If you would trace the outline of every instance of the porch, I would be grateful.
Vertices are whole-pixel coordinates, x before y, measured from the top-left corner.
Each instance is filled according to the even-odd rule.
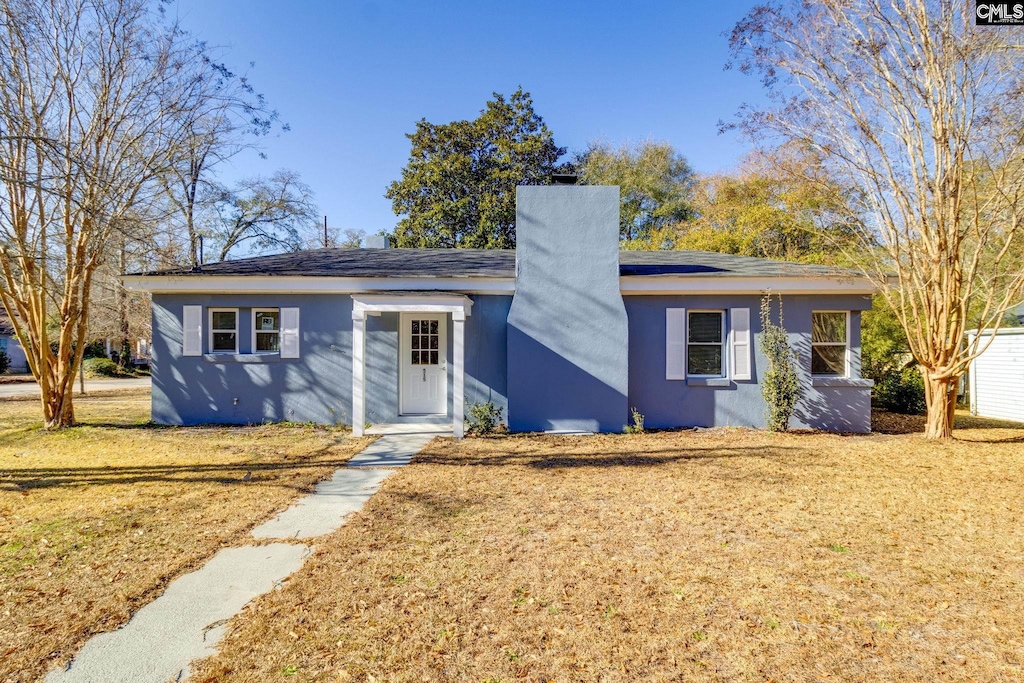
[[[436,294],[420,292],[382,292],[352,295],[352,428],[354,437],[367,433],[367,401],[377,393],[393,393],[395,418],[387,421],[407,429],[429,424],[434,429],[450,424],[452,434],[457,438],[463,437],[465,401],[465,323],[474,302],[463,294]],[[367,340],[369,335],[368,321],[386,314],[394,314],[397,320],[397,348],[386,351],[384,363],[390,358],[397,364],[397,390],[375,385],[374,376],[368,372]]]

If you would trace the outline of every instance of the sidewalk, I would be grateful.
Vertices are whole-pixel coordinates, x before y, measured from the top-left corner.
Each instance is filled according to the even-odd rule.
[[[151,378],[129,378],[127,379],[91,379],[85,381],[86,393],[111,390],[145,388],[151,388]],[[33,382],[25,383],[10,383],[0,384],[0,398],[15,397],[25,397],[38,396],[40,392],[39,385]],[[76,378],[74,394],[78,396],[79,382]]]
[[[395,470],[406,463],[439,433],[390,433],[386,434],[355,456],[329,480],[319,483],[314,492],[251,531],[254,539],[274,539],[280,542],[223,549],[200,569],[175,580],[160,597],[139,610],[126,625],[117,631],[100,634],[89,640],[67,668],[50,672],[45,683],[164,683],[169,680],[184,681],[189,675],[189,662],[213,654],[230,621],[252,599],[273,589],[300,568],[314,546],[290,541],[315,538],[336,530],[373,495]]]

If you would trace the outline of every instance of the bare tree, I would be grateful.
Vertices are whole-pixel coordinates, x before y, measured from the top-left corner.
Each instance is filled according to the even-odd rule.
[[[0,147],[0,299],[13,320],[32,373],[40,385],[43,416],[47,429],[74,424],[72,389],[85,347],[93,278],[107,254],[115,229],[155,187],[155,181],[181,150],[185,132],[204,91],[204,50],[174,25],[164,26],[144,0],[0,0]]]
[[[741,70],[759,72],[773,104],[763,108],[743,108],[740,120],[748,133],[799,143],[821,156],[833,175],[860,189],[860,209],[867,222],[860,235],[867,257],[862,266],[898,317],[926,380],[927,438],[943,439],[951,437],[957,382],[972,358],[986,348],[985,335],[968,344],[964,337],[968,326],[998,329],[1006,309],[1019,299],[1024,283],[1020,257],[1024,211],[1022,53],[1010,45],[1023,43],[1021,27],[974,27],[971,3],[948,0],[794,0],[781,4],[759,6],[735,27],[730,39],[734,62]]]
[[[171,229],[183,231],[187,247],[185,258],[189,266],[196,266],[199,262],[199,241],[202,230],[202,214],[215,210],[211,202],[224,193],[212,178],[217,166],[245,150],[257,149],[259,139],[269,134],[279,119],[278,113],[269,108],[262,94],[256,92],[246,75],[236,74],[220,63],[207,58],[200,65],[197,77],[202,86],[193,92],[193,100],[183,123],[185,134],[181,152],[161,177],[171,214],[166,222]],[[281,124],[281,130],[288,130],[287,124]]]
[[[211,225],[212,236],[219,246],[219,260],[225,260],[232,250],[240,246],[247,246],[251,252],[292,251],[303,249],[308,234],[320,232],[318,220],[319,212],[313,200],[312,190],[292,171],[280,170],[268,178],[258,177],[242,180],[234,190],[219,189],[212,202],[217,210]]]

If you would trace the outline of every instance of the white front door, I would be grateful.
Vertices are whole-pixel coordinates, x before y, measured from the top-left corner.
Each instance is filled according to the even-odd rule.
[[[401,396],[401,414],[447,414],[447,367],[445,314],[429,314],[407,313],[401,315],[400,354]]]

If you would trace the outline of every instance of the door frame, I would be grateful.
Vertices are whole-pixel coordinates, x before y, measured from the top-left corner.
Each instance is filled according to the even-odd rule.
[[[447,345],[448,329],[448,312],[431,312],[399,312],[399,333],[398,356],[399,373],[398,416],[446,417],[448,413],[448,400],[450,396],[451,387],[448,378],[448,365],[449,361]],[[444,374],[445,393],[443,411],[435,413],[410,412],[405,409],[405,383],[408,372],[406,360],[406,354],[411,351],[411,328],[407,322],[413,319],[432,319],[436,317],[439,321],[439,332],[438,347],[440,364]]]

